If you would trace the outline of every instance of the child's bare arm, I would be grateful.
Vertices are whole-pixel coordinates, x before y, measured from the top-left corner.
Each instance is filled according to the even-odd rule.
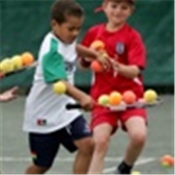
[[[124,76],[128,78],[131,78],[132,79],[136,77],[140,74],[140,68],[139,70],[138,66],[132,65],[126,65],[120,64],[118,70],[119,73]]]
[[[98,52],[94,51],[96,50],[90,49],[80,44],[79,43],[76,47],[77,52],[80,57],[85,57],[93,59],[92,60],[97,57],[98,57]]]
[[[117,61],[111,60],[112,64],[113,64],[113,68],[115,72],[120,74],[128,78],[131,78],[132,79],[136,77],[140,74],[140,68],[138,66],[134,65],[125,65],[121,63],[120,63]]]
[[[108,54],[107,53],[103,51],[104,52],[98,52],[93,49],[88,48],[80,44],[78,44],[77,47],[77,51],[80,57],[78,60],[79,66],[85,68],[89,68],[92,61],[95,60],[99,61],[103,66],[105,69],[109,69],[111,67],[111,63],[110,63]]]
[[[80,103],[81,106],[86,110],[91,110],[93,108],[94,102],[92,98],[88,95],[74,86],[70,84],[70,83],[66,81],[62,81],[66,86],[66,94],[70,96]]]

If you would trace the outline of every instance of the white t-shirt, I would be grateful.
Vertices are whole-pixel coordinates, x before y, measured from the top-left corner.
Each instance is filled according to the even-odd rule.
[[[66,110],[65,105],[68,103],[74,103],[75,101],[70,97],[64,94],[62,95],[55,94],[53,91],[53,83],[58,81],[62,79],[66,79],[73,84],[74,74],[76,68],[75,64],[77,56],[76,49],[76,41],[70,44],[66,44],[62,42],[58,39],[50,32],[45,38],[41,46],[39,53],[38,63],[34,77],[33,85],[31,89],[30,93],[27,99],[25,109],[25,117],[24,121],[23,130],[28,132],[45,133],[53,132],[62,128],[66,126],[82,114],[79,110]]]

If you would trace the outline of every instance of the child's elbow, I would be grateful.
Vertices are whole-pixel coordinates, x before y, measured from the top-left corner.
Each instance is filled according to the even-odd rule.
[[[139,76],[141,72],[140,68],[136,66],[134,67],[133,68],[133,72],[132,70],[131,78],[133,78],[133,79]]]

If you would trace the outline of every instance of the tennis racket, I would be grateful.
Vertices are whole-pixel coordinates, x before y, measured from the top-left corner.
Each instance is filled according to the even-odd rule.
[[[154,102],[150,103],[143,102],[139,102],[139,101],[132,104],[128,104],[124,103],[124,102],[119,105],[115,106],[109,105],[104,106],[97,104],[100,106],[105,107],[111,110],[112,111],[124,111],[128,109],[143,108],[154,107],[162,103],[162,100],[159,99]],[[66,109],[69,110],[78,109],[82,109],[82,106],[81,105],[77,103],[77,104],[68,103],[66,106]]]

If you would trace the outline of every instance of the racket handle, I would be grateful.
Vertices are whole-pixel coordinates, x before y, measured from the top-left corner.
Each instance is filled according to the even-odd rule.
[[[66,106],[66,108],[67,110],[80,109],[82,108],[80,104],[76,104],[68,103]]]

